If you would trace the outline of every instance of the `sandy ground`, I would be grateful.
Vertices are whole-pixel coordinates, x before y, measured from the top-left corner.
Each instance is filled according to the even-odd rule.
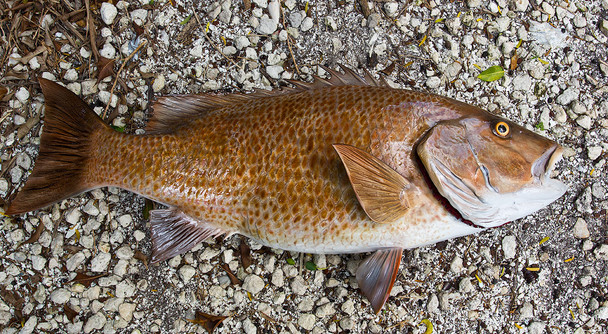
[[[276,87],[282,77],[309,80],[318,63],[334,67],[339,63],[384,77],[396,87],[429,91],[478,105],[561,143],[566,153],[555,174],[569,185],[569,192],[544,210],[500,228],[406,252],[392,295],[380,314],[376,316],[359,292],[353,275],[361,256],[293,254],[263,247],[236,236],[203,244],[190,252],[154,266],[147,265],[150,244],[147,211],[151,204],[131,193],[116,189],[98,189],[26,215],[1,218],[0,242],[0,333],[64,332],[145,333],[205,332],[204,327],[187,319],[202,319],[199,312],[227,317],[215,332],[414,333],[449,333],[606,333],[608,329],[608,239],[606,157],[608,134],[608,0],[579,1],[373,1],[235,1],[115,1],[111,4],[78,0],[24,2],[8,0],[1,4],[0,58],[1,160],[0,196],[5,203],[22,187],[35,162],[44,112],[42,95],[35,78],[42,76],[67,85],[121,131],[141,134],[154,96],[215,90],[236,91]],[[502,66],[505,76],[489,83],[476,77],[490,66]],[[243,283],[232,283],[225,266]],[[96,57],[116,60],[108,65]],[[324,270],[309,270],[310,262]],[[252,263],[246,269],[241,263],[250,259]]]

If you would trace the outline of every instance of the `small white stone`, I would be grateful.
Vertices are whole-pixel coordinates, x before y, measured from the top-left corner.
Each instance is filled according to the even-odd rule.
[[[608,319],[608,306],[604,306],[599,308],[594,312],[594,317],[596,317],[601,320],[605,320]]]
[[[608,244],[602,244],[602,245],[595,249],[594,252],[595,256],[600,260],[608,261]]]
[[[515,11],[526,11],[527,8],[529,4],[529,0],[514,0],[513,2],[515,7]]]
[[[83,209],[83,211],[87,214],[92,216],[96,216],[100,213],[98,208],[96,207],[95,202],[94,200],[89,200],[85,205]]]
[[[258,25],[256,29],[257,32],[263,35],[269,35],[275,32],[277,28],[277,23],[266,15],[263,15],[260,20]]]
[[[315,324],[316,320],[316,316],[313,314],[301,314],[299,318],[298,319],[298,325],[302,327],[304,329],[308,331],[312,330]]]
[[[189,265],[183,265],[179,270],[179,272],[180,276],[185,283],[188,283],[192,277],[196,274],[196,269]]]
[[[438,77],[434,76],[427,79],[426,84],[428,88],[433,89],[438,88],[441,84],[441,79]]]
[[[573,233],[575,237],[581,239],[585,239],[589,237],[590,235],[587,225],[586,221],[582,218],[578,218],[573,228]]]
[[[85,255],[81,252],[78,252],[69,258],[66,262],[66,267],[69,272],[72,272],[76,270],[83,263],[85,259]]]
[[[164,75],[160,74],[155,78],[155,79],[152,87],[154,91],[155,92],[157,93],[161,91],[165,86],[165,79]]]
[[[81,215],[81,213],[79,209],[78,208],[74,208],[70,210],[65,217],[66,220],[69,224],[74,225],[78,223],[80,219]]]
[[[30,59],[28,63],[30,67],[32,70],[36,70],[40,68],[40,64],[38,60],[38,57],[34,57]]]
[[[253,294],[256,294],[262,290],[265,286],[263,279],[256,275],[252,274],[247,276],[244,280],[242,285],[243,289]]]
[[[508,259],[514,258],[516,253],[516,247],[517,245],[515,236],[510,235],[503,238],[502,243],[502,247],[505,258]]]
[[[257,328],[249,318],[248,318],[244,320],[242,324],[243,324],[243,329],[245,333],[246,334],[256,334],[257,332]]]
[[[431,313],[435,313],[438,312],[439,308],[439,302],[438,298],[436,294],[431,294],[428,299],[427,306],[427,312]]]
[[[106,319],[105,315],[101,312],[98,312],[93,315],[89,317],[85,324],[84,329],[84,333],[89,333],[94,330],[98,330],[103,328],[106,323]]]
[[[528,327],[528,333],[531,334],[541,334],[545,332],[546,324],[541,322],[532,322]]]
[[[386,14],[390,17],[395,17],[398,12],[399,7],[398,3],[394,2],[389,2],[385,3],[384,7]]]
[[[127,245],[125,245],[116,250],[116,256],[120,259],[125,260],[129,260],[133,258],[134,253],[132,249]]]
[[[106,253],[101,252],[91,260],[91,266],[90,270],[93,272],[105,272],[111,259],[111,255],[108,253]]]
[[[26,334],[33,333],[38,323],[37,322],[38,320],[36,316],[30,316],[23,326],[19,332],[19,334]]]
[[[136,290],[136,286],[127,279],[128,280],[124,280],[117,284],[116,289],[116,297],[121,298],[128,298],[133,296]]]
[[[195,45],[194,47],[190,49],[190,55],[191,55],[198,58],[202,57],[203,49],[202,45],[198,44],[200,45]]]
[[[225,47],[224,47],[222,51],[226,56],[231,56],[235,54],[236,54],[237,50],[235,46],[230,45]]]
[[[17,155],[16,161],[17,165],[28,171],[31,166],[31,159],[28,154],[24,153],[19,153],[21,154]]]
[[[32,255],[31,258],[32,264],[32,268],[37,271],[41,271],[45,267],[46,263],[46,259],[44,257],[37,255]]]
[[[311,17],[305,17],[302,21],[301,25],[300,26],[301,31],[305,32],[309,30],[313,27],[314,23]]]
[[[588,158],[591,160],[595,160],[601,155],[602,151],[602,147],[600,146],[592,146],[587,148],[588,154]]]
[[[512,82],[514,91],[515,90],[524,91],[530,91],[532,84],[531,77],[527,75],[519,75],[514,78]]]
[[[242,50],[243,48],[247,48],[251,44],[249,40],[246,36],[237,36],[234,41],[235,45],[238,50]]]
[[[564,106],[568,105],[579,97],[580,93],[580,90],[576,88],[572,87],[568,88],[557,97],[556,102]]]
[[[333,304],[330,302],[327,303],[322,305],[317,308],[315,312],[316,317],[321,318],[335,314],[335,309],[333,308]]]
[[[100,14],[103,21],[106,25],[111,25],[117,15],[117,9],[114,5],[109,2],[103,2],[100,9]]]
[[[122,303],[118,308],[119,313],[122,318],[126,321],[129,322],[132,320],[134,311],[135,311],[136,305],[132,303]]]
[[[105,43],[101,50],[99,50],[100,55],[105,58],[109,59],[113,59],[115,57],[116,53],[116,51],[114,47],[109,43]]]
[[[28,90],[24,87],[20,87],[15,94],[15,96],[17,99],[19,101],[24,104],[25,103],[26,103],[30,96],[30,94]]]
[[[283,71],[283,67],[278,65],[271,65],[273,66],[268,66],[266,69],[268,75],[274,79],[279,79],[281,78],[281,74]]]
[[[132,216],[128,214],[126,214],[117,218],[117,219],[119,223],[122,227],[127,227],[131,226],[132,222]]]
[[[270,18],[278,25],[280,18],[280,6],[279,1],[273,0],[269,2],[268,6],[268,10]]]
[[[592,120],[590,116],[586,115],[582,115],[577,118],[576,119],[576,123],[583,128],[587,130],[591,129],[592,124]]]
[[[131,16],[133,20],[137,25],[142,26],[144,25],[148,15],[148,11],[144,9],[138,9],[131,12]]]
[[[53,291],[50,296],[51,300],[52,301],[57,304],[63,304],[67,302],[71,296],[71,292],[68,290],[64,288],[60,288],[58,289]]]

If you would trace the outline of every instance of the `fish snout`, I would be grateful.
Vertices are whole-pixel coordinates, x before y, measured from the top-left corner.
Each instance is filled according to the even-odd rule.
[[[556,164],[561,160],[563,152],[563,148],[558,144],[554,144],[533,163],[532,168],[532,175],[537,179],[543,180],[550,177],[550,174],[553,170]]]

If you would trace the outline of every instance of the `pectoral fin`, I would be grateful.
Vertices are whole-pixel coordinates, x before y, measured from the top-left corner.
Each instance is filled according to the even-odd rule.
[[[396,278],[401,260],[403,250],[399,248],[390,248],[392,249],[379,250],[363,261],[360,265],[356,273],[356,278],[362,292],[369,300],[376,314],[380,311],[382,307],[388,298]]]
[[[152,240],[152,263],[156,263],[173,257],[188,251],[201,242],[208,238],[215,237],[225,233],[224,231],[219,229],[208,226],[203,222],[198,221],[186,215],[182,212],[176,209],[150,210],[150,217]]]
[[[374,221],[378,223],[389,223],[393,222],[405,214],[408,209],[405,193],[409,186],[409,182],[405,178],[383,162],[368,153],[350,145],[338,144],[334,144],[333,146],[339,155],[344,165],[359,202],[369,217]]]

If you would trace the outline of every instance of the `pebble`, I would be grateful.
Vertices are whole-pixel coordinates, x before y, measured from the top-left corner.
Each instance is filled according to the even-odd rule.
[[[17,99],[19,101],[24,104],[25,103],[26,103],[30,96],[30,94],[28,90],[24,87],[20,87],[15,94],[15,96]]]
[[[85,256],[82,252],[78,252],[69,258],[66,262],[66,268],[69,272],[73,272],[80,267],[80,265],[84,262],[85,258]]]
[[[111,25],[117,15],[117,8],[112,4],[108,2],[103,2],[100,8],[100,15],[103,21],[106,25]]]
[[[595,256],[600,260],[608,261],[608,244],[602,244],[601,246],[597,247],[594,251]]]
[[[580,94],[580,90],[576,88],[570,87],[569,87],[557,97],[556,102],[564,106],[567,106],[572,102],[578,98]]]
[[[384,9],[386,13],[389,17],[395,17],[398,12],[399,8],[399,7],[398,3],[394,2],[391,1],[384,4]]]
[[[89,333],[94,330],[99,330],[103,328],[106,323],[106,319],[105,315],[101,312],[97,312],[88,319],[85,324],[83,329],[85,333]]]
[[[81,213],[79,209],[78,208],[74,208],[70,210],[65,217],[65,219],[69,224],[74,225],[78,223],[80,219],[81,215]]]
[[[276,22],[270,18],[265,14],[261,17],[261,18],[257,27],[256,30],[259,34],[265,35],[269,35],[275,32],[278,26]]]
[[[513,10],[517,11],[521,11],[522,12],[527,10],[529,4],[529,0],[513,0],[513,2],[515,9]]]
[[[125,245],[117,249],[115,253],[118,258],[124,260],[129,260],[132,258],[133,258],[134,253],[132,249],[127,245]]]
[[[28,154],[24,153],[21,153],[17,155],[16,161],[17,165],[21,167],[25,170],[29,170],[31,166],[31,159]]]
[[[243,282],[242,288],[247,291],[254,295],[261,291],[265,286],[265,284],[262,278],[256,275],[252,274],[246,277]]]
[[[123,215],[117,218],[117,220],[122,227],[127,227],[131,226],[132,222],[132,216],[127,214],[125,215]]]
[[[83,209],[83,211],[87,214],[92,216],[96,216],[99,215],[100,212],[98,208],[96,207],[95,202],[94,200],[89,200],[85,205]]]
[[[255,334],[257,333],[257,329],[254,323],[248,318],[243,321],[243,329],[246,334]]]
[[[114,59],[116,52],[115,48],[109,43],[105,43],[102,48],[99,52],[101,56],[106,58],[109,59]]]
[[[116,289],[116,297],[121,298],[128,298],[133,296],[136,290],[136,286],[131,282],[127,279],[122,281],[117,284]]]
[[[315,312],[316,317],[321,318],[332,315],[336,312],[331,302],[328,302],[318,307]]]
[[[282,269],[280,268],[276,268],[273,273],[271,279],[271,283],[276,286],[278,287],[282,287],[284,284],[284,274]]]
[[[575,202],[577,210],[581,213],[586,213],[590,214],[594,212],[593,211],[591,204],[592,204],[592,194],[591,187],[587,187],[577,199]]]
[[[155,78],[155,79],[152,87],[154,92],[158,93],[159,92],[165,87],[165,79],[164,75],[160,74]]]
[[[598,199],[603,200],[607,198],[606,189],[606,188],[602,186],[599,182],[597,182],[592,185],[592,196]]]
[[[148,11],[144,9],[138,9],[131,11],[130,15],[133,20],[137,25],[142,26],[144,25],[148,15]]]
[[[534,315],[533,311],[534,311],[533,305],[529,302],[525,302],[523,306],[520,308],[519,313],[519,318],[520,320],[524,320],[531,319]]]
[[[541,322],[532,322],[528,327],[528,334],[541,334],[545,333],[546,325],[545,323]]]
[[[32,316],[28,318],[28,319],[23,325],[23,326],[19,332],[19,334],[26,334],[33,333],[38,323],[38,320],[36,316]]]
[[[31,258],[32,264],[32,268],[37,271],[40,271],[44,269],[47,260],[43,257],[38,255],[32,255]]]
[[[439,308],[439,302],[438,298],[436,294],[431,294],[428,299],[426,308],[428,313],[434,313],[438,312]]]
[[[506,259],[511,259],[515,257],[517,244],[515,236],[510,236],[503,237],[502,243],[502,247],[504,255]]]
[[[134,311],[135,311],[136,305],[132,303],[122,303],[118,308],[118,309],[120,315],[125,321],[129,322],[132,320]]]
[[[592,120],[590,116],[586,115],[582,115],[577,118],[576,119],[576,123],[583,128],[587,130],[590,130],[592,125]]]
[[[600,320],[604,320],[608,319],[608,306],[604,306],[599,308],[594,312],[594,317],[598,318]]]
[[[281,74],[283,71],[283,67],[278,65],[273,65],[271,66],[267,66],[266,69],[268,75],[274,79],[279,79],[281,78]]]
[[[51,301],[52,301],[57,304],[63,304],[67,302],[71,296],[71,292],[68,290],[64,288],[60,288],[53,291],[50,296]]]
[[[303,21],[307,14],[303,11],[297,11],[290,13],[290,14],[288,18],[289,22],[292,27],[297,28],[301,25]]]
[[[600,146],[591,146],[587,148],[588,158],[591,160],[595,160],[601,155],[602,151],[602,147]]]
[[[466,277],[462,279],[459,284],[459,291],[462,293],[468,293],[474,291],[474,287],[472,283],[471,284],[471,279],[467,277]]]
[[[17,184],[20,182],[23,175],[23,170],[17,166],[13,167],[10,172],[11,176],[12,183]]]
[[[307,17],[305,18],[304,18],[300,26],[300,30],[304,32],[308,31],[309,30],[313,27],[314,23],[312,19],[313,18]]]
[[[586,221],[582,218],[578,218],[573,228],[573,235],[577,238],[581,239],[585,239],[589,237],[590,235],[587,225]]]
[[[314,314],[310,314],[306,313],[308,314],[301,314],[297,321],[299,326],[308,331],[312,330],[315,324],[316,320],[316,316]]]
[[[108,253],[101,252],[95,256],[91,261],[90,271],[94,272],[105,272],[111,259],[111,255]]]
[[[294,294],[299,295],[304,295],[308,289],[307,290],[308,287],[305,281],[302,276],[296,276],[293,280],[291,284],[291,287]]]
[[[251,45],[250,41],[248,40],[250,39],[245,36],[237,36],[234,41],[235,45],[238,50],[242,50],[242,49],[246,48]]]
[[[514,78],[512,82],[514,91],[515,90],[524,91],[530,91],[530,90],[532,86],[532,81],[530,76],[528,75],[519,75]]]
[[[189,265],[183,265],[179,270],[180,277],[181,277],[184,282],[184,283],[188,283],[192,277],[196,274],[196,272],[195,268]]]
[[[427,79],[426,83],[427,87],[431,89],[435,89],[439,87],[441,84],[441,80],[439,77],[435,77],[435,76]]]

